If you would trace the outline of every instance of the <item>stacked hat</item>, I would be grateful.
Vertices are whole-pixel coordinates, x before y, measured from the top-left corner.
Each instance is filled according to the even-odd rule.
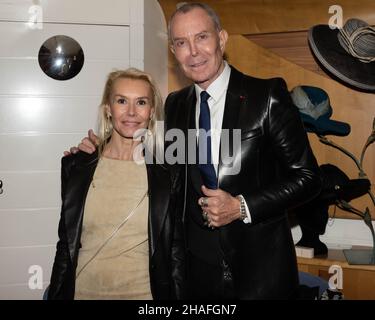
[[[366,22],[359,19],[349,19],[342,28],[333,28],[327,25],[316,25],[309,29],[308,40],[311,48],[314,54],[319,61],[334,77],[356,89],[375,92],[375,28],[367,24]]]
[[[321,88],[310,86],[297,86],[291,90],[291,97],[293,102],[299,110],[300,114],[305,126],[306,131],[315,133],[319,135],[326,135],[347,136],[350,132],[350,125],[346,123],[332,120],[330,118],[332,115],[332,109],[328,94]]]

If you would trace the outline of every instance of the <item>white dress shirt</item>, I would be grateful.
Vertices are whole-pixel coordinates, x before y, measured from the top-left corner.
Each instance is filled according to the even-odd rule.
[[[200,104],[200,93],[205,90],[210,96],[207,102],[210,110],[211,130],[211,148],[212,160],[215,170],[217,176],[218,170],[220,147],[220,141],[223,118],[227,91],[231,72],[231,69],[226,61],[224,61],[225,66],[222,72],[209,86],[206,90],[202,89],[199,85],[195,84],[195,91],[197,100],[196,109],[196,128],[199,128]],[[251,216],[247,205],[245,201],[247,217],[243,221],[246,223],[251,223]],[[197,131],[197,140],[198,138],[198,129]]]

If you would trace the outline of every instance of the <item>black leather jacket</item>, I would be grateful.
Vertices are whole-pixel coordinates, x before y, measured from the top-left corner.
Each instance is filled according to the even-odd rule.
[[[147,173],[149,188],[149,217],[148,221],[149,247],[149,265],[151,288],[153,299],[176,299],[183,298],[184,262],[184,246],[183,242],[180,215],[181,210],[178,203],[180,188],[177,167],[166,167],[154,164],[147,164]],[[62,158],[61,183],[62,208],[58,231],[59,236],[48,295],[48,299],[73,299],[75,290],[75,276],[79,252],[85,201],[89,187],[91,181],[98,162],[97,153],[91,155],[79,152],[80,153]]]
[[[295,250],[287,218],[286,211],[311,199],[320,192],[321,184],[319,167],[312,152],[297,109],[292,103],[284,81],[280,78],[268,79],[259,79],[247,76],[232,67],[226,98],[222,129],[241,129],[241,151],[235,151],[234,162],[229,166],[225,165],[229,162],[221,153],[218,169],[219,188],[234,196],[242,194],[249,208],[252,221],[249,225],[238,220],[219,228],[221,249],[230,268],[236,299],[255,299],[284,298],[292,295],[298,285],[298,277]],[[187,128],[194,128],[196,97],[193,85],[169,95],[166,102],[167,129],[179,128],[186,133]],[[240,167],[238,174],[230,174],[230,167]],[[188,167],[185,165],[185,181],[189,181],[188,176]],[[186,226],[186,216],[190,212],[183,212],[183,221]],[[229,150],[233,150],[233,142],[229,139]],[[195,185],[195,189],[199,195],[201,185]],[[189,199],[185,201],[197,201],[197,199]]]

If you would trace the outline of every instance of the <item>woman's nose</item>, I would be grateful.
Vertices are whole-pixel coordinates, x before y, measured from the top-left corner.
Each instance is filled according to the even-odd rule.
[[[136,111],[136,108],[134,103],[132,101],[130,104],[129,102],[128,110],[128,114],[132,116],[135,115]]]

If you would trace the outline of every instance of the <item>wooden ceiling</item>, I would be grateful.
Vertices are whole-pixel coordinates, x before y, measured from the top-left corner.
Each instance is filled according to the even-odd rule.
[[[312,26],[318,24],[327,24],[332,14],[328,13],[330,5],[340,5],[343,11],[343,21],[353,17],[359,18],[366,21],[371,25],[375,25],[375,0],[339,0],[335,1],[319,0],[233,0],[205,0],[204,2],[211,6],[219,15],[222,21],[224,28],[231,34],[240,34],[244,35],[251,34],[300,31],[307,30]],[[165,14],[167,20],[176,8],[176,4],[183,1],[173,0],[158,0]]]

